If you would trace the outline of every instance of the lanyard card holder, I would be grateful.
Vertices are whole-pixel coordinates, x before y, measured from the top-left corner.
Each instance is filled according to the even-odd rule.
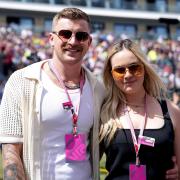
[[[79,134],[75,135],[71,134],[66,134],[65,137],[65,150],[66,160],[67,162],[71,162],[76,161],[76,162],[85,161],[87,159],[86,150],[86,135],[84,134]]]
[[[147,166],[143,165],[130,164],[129,169],[129,179],[132,180],[146,180],[146,167]]]

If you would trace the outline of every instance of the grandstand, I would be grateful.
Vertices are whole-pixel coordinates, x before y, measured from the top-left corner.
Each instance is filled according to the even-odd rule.
[[[132,38],[142,37],[145,38],[157,38],[161,36],[166,39],[171,38],[176,40],[180,38],[180,0],[0,0],[0,25],[3,26],[10,25],[16,27],[17,25],[22,29],[30,29],[34,31],[39,33],[45,31],[51,31],[51,21],[54,14],[64,8],[72,6],[80,8],[89,14],[92,20],[92,31],[98,31],[106,33],[111,32],[117,36],[123,35],[127,35]]]

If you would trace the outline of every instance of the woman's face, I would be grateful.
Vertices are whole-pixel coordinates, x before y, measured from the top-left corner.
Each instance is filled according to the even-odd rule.
[[[141,93],[144,91],[143,83],[144,81],[144,66],[132,52],[124,48],[123,50],[117,53],[111,58],[112,74],[114,80],[116,84],[122,92],[126,95]]]

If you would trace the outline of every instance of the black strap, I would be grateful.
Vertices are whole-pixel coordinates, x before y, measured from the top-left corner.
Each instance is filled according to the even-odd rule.
[[[166,100],[163,100],[159,101],[163,114],[164,119],[166,120],[166,119],[170,120],[170,117],[168,109]]]

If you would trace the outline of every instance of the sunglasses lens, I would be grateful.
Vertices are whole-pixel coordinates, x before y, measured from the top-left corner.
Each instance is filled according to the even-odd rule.
[[[123,78],[126,73],[127,69],[128,69],[129,73],[130,73],[135,76],[141,76],[143,73],[143,66],[140,64],[133,64],[131,65],[127,66],[129,67],[118,67],[112,70],[112,74],[114,78],[114,79],[119,80]]]
[[[60,38],[64,40],[68,40],[72,35],[72,32],[68,30],[61,30],[61,32],[60,30],[58,34]]]
[[[76,35],[76,39],[79,41],[85,41],[89,38],[89,34],[86,32],[77,32]]]
[[[128,67],[128,68],[131,74],[138,76],[141,76],[142,74],[142,65],[138,64],[135,64]]]
[[[119,74],[125,74],[126,70],[126,68],[124,67],[119,67],[113,70]]]
[[[124,77],[125,71],[126,69],[122,67],[121,68],[117,68],[113,70],[112,69],[112,74],[114,78],[114,79],[119,80],[123,78]]]

